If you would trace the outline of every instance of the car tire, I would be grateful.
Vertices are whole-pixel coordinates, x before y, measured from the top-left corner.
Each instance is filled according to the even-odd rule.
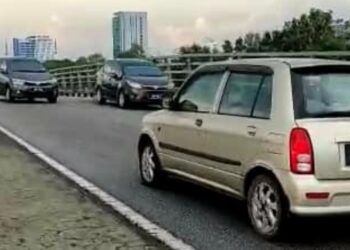
[[[142,185],[143,184],[147,186],[154,186],[152,187],[158,186],[163,182],[164,178],[164,174],[161,169],[161,165],[157,154],[154,146],[150,141],[146,141],[140,149],[139,156],[139,166]]]
[[[252,225],[254,229],[259,235],[268,240],[273,240],[278,238],[282,234],[284,226],[286,222],[287,214],[287,203],[283,192],[280,186],[275,179],[267,175],[259,175],[255,177],[250,186],[248,192],[247,200],[248,214]]]
[[[129,100],[127,95],[125,95],[125,93],[123,89],[122,89],[118,92],[117,99],[117,103],[118,107],[123,108],[121,109],[126,109],[130,107],[130,100]]]
[[[56,96],[51,96],[47,98],[49,103],[53,103],[51,104],[57,103],[58,97]]]
[[[95,97],[98,104],[102,105],[106,103],[106,98],[104,98],[102,92],[100,88],[99,88],[96,90]]]
[[[12,91],[10,87],[8,87],[6,88],[5,97],[6,101],[10,103],[15,101],[15,98],[13,96]]]

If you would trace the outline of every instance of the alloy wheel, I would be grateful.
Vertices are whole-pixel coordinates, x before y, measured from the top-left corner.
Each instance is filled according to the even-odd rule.
[[[156,163],[154,159],[155,158],[155,154],[152,147],[150,146],[146,146],[143,151],[141,158],[141,173],[144,180],[148,183],[152,183],[154,180],[155,173]]]
[[[123,92],[124,91],[121,91],[118,96],[118,105],[123,108],[125,107],[125,96]]]
[[[279,211],[280,207],[279,202],[279,196],[275,189],[267,182],[259,182],[254,188],[253,193],[250,198],[249,205],[250,215],[252,222],[259,233],[263,235],[270,235],[274,233],[278,229],[279,225],[279,220],[281,211]]]

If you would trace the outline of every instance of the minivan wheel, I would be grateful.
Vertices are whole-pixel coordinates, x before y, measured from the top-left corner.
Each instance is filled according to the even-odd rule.
[[[5,98],[7,102],[13,102],[14,100],[14,96],[13,98],[12,92],[10,87],[7,87],[6,89]]]
[[[276,181],[272,178],[266,175],[258,175],[252,182],[249,188],[247,200],[248,212],[251,223],[256,232],[263,237],[269,240],[272,240],[280,236],[285,220],[287,211],[285,205],[283,193],[280,187]]]
[[[57,103],[58,97],[56,96],[51,96],[47,98],[49,103],[53,103],[51,104]]]
[[[96,91],[95,97],[97,102],[98,103],[102,105],[103,104],[105,104],[106,100],[103,96],[102,93],[101,89],[99,87]]]
[[[152,186],[156,186],[160,184],[163,178],[163,174],[161,170],[160,162],[153,145],[151,142],[147,142],[141,149],[139,159],[139,164],[140,170],[141,180],[144,185]]]

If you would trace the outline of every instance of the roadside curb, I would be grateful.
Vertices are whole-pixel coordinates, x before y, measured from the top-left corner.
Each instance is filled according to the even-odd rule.
[[[111,209],[142,230],[152,237],[174,250],[194,250],[194,248],[173,235],[171,233],[152,222],[119,200],[115,198],[90,182],[50,157],[40,150],[15,134],[2,126],[0,126],[0,131],[14,141],[21,147],[41,160],[61,175],[75,184],[78,188],[87,193],[107,207]]]

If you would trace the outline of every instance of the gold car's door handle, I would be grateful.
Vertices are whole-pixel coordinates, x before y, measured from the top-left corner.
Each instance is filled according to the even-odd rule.
[[[197,127],[201,127],[203,123],[203,120],[201,119],[196,119],[195,123]]]
[[[257,128],[254,126],[248,126],[247,128],[247,132],[249,136],[255,136],[257,131]]]

